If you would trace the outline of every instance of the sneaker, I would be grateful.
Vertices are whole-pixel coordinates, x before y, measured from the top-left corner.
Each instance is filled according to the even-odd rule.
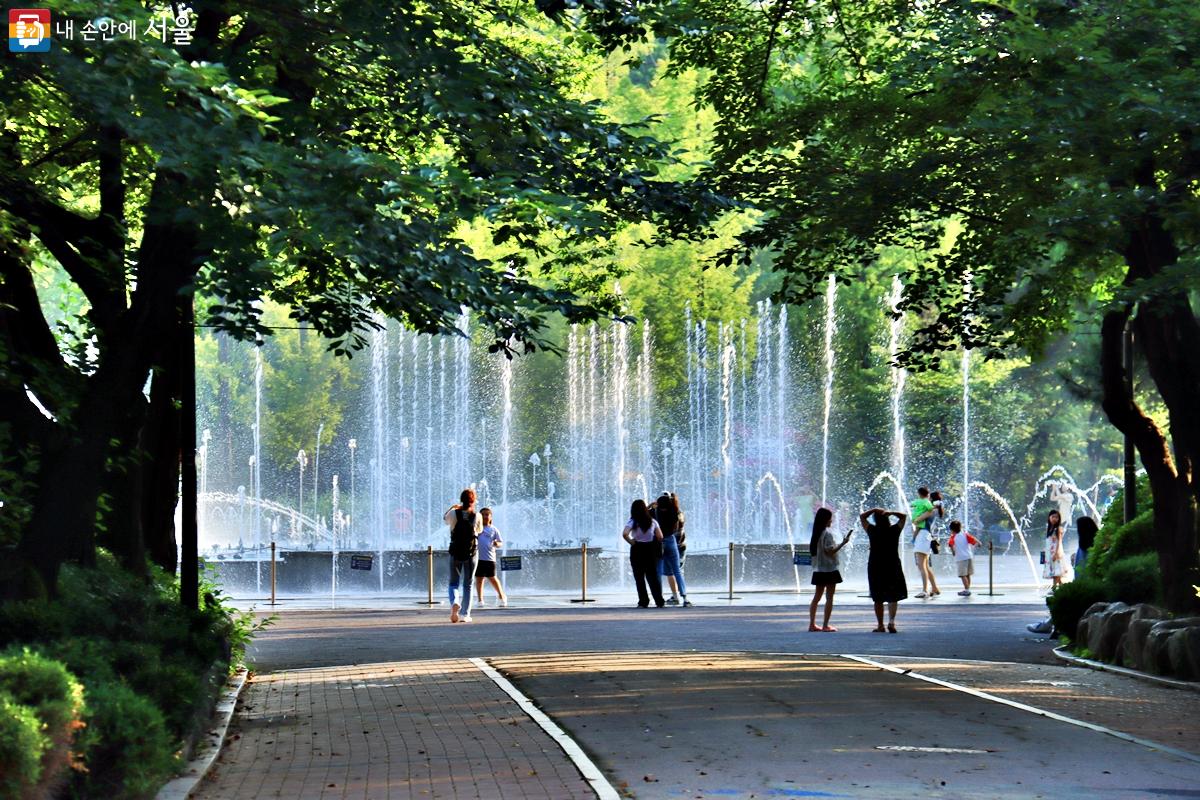
[[[481,608],[486,607],[486,603],[481,599],[474,601],[474,607]]]
[[[664,602],[669,605],[679,605],[680,602],[678,596],[672,596]]]
[[[459,604],[456,603],[452,605],[450,620],[452,623],[456,623],[460,621],[459,612],[460,608]]]
[[[465,623],[469,623],[473,621],[470,614],[465,614],[467,615],[462,616],[459,621]]]
[[[927,596],[927,594],[923,592],[914,595],[915,599],[925,599]]]
[[[500,607],[505,608],[507,608],[508,604],[507,599],[505,598],[500,600]]]
[[[685,598],[687,597],[685,597],[682,604],[682,607],[692,607],[693,605],[690,601]]]
[[[1050,634],[1053,629],[1053,624],[1051,620],[1047,619],[1037,623],[1028,624],[1026,627],[1029,632],[1039,634]]]
[[[958,592],[959,597],[960,596],[970,596],[971,592],[968,590],[963,590]]]

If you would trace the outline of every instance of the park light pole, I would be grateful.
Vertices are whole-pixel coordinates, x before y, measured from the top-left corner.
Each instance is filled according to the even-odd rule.
[[[541,459],[536,451],[529,456],[528,463],[533,467],[533,480],[531,488],[531,494],[536,498],[536,475],[539,464],[540,466]]]
[[[348,445],[350,450],[351,470],[351,486],[350,509],[350,517],[347,523],[347,541],[353,542],[352,534],[353,530],[352,526],[355,518],[355,458],[357,446],[357,442],[356,438],[351,438]]]
[[[308,463],[308,459],[305,449],[300,449],[297,454],[296,458],[299,468],[299,478],[298,483],[299,493],[297,511],[297,532],[299,533],[302,523],[301,519],[303,511],[303,491],[304,473]]]
[[[552,449],[550,444],[546,443],[543,451],[543,455],[545,462],[546,478],[547,488],[546,486],[547,497],[549,500],[551,493],[551,479],[552,475],[551,468]]]
[[[314,514],[314,520],[318,520],[319,516],[319,463],[321,440],[325,423],[321,422],[318,428],[314,460],[314,487],[313,492]]]

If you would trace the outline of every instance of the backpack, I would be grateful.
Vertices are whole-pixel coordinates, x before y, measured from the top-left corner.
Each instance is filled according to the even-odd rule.
[[[449,553],[454,559],[462,561],[470,560],[476,554],[477,538],[475,531],[475,512],[464,512],[460,509],[455,509],[456,521],[451,531]]]

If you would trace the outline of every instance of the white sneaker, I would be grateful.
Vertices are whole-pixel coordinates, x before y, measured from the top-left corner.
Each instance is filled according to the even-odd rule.
[[[500,600],[500,607],[507,608],[508,604],[508,603],[506,598]]]
[[[473,621],[471,614],[467,614],[462,616],[459,621],[465,623],[469,623]]]
[[[481,608],[486,607],[486,604],[481,598],[474,603],[475,608],[476,607]]]

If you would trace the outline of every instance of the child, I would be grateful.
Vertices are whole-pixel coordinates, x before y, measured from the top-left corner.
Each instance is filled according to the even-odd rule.
[[[957,593],[961,596],[970,596],[971,577],[974,571],[973,558],[973,547],[981,542],[968,533],[962,531],[962,522],[955,520],[949,524],[951,536],[948,543],[956,562],[958,575],[962,581],[964,589]]]
[[[507,599],[502,587],[496,577],[496,548],[504,545],[499,532],[492,524],[492,509],[483,507],[480,511],[483,527],[478,537],[478,546],[479,562],[475,574],[475,582],[477,601],[479,608],[484,606],[482,591],[483,582],[486,577],[497,592],[500,607],[507,607]]]

